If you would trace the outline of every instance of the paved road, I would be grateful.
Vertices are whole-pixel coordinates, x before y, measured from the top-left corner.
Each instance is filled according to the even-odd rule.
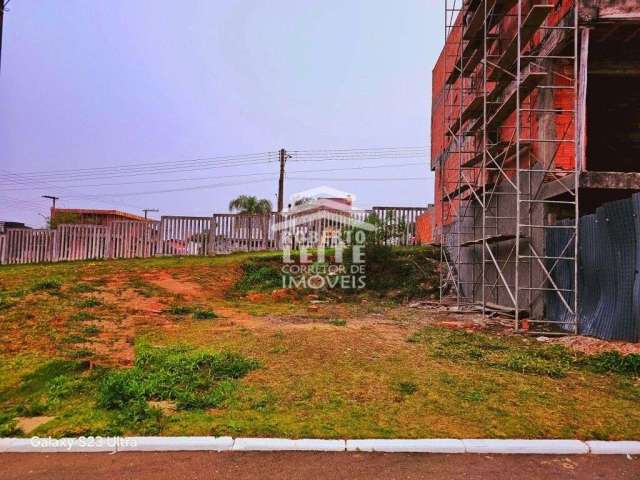
[[[432,480],[457,479],[523,480],[528,479],[640,479],[640,458],[630,459],[624,456],[548,456],[385,454],[355,453],[308,453],[298,452],[260,453],[254,452],[240,453],[176,452],[161,453],[75,454],[71,453],[49,454],[0,454],[0,476],[3,480],[24,479],[63,479],[67,480],[164,479],[272,479],[330,480],[335,479],[428,479]]]

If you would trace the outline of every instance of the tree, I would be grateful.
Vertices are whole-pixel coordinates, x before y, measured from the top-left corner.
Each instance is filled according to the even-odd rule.
[[[242,214],[251,214],[262,215],[270,213],[273,209],[270,201],[266,199],[259,199],[255,196],[241,195],[229,202],[229,211],[236,211]]]

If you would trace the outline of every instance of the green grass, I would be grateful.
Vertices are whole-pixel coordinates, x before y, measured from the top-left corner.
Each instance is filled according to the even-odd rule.
[[[96,319],[95,315],[89,312],[84,311],[80,311],[70,315],[69,319],[72,321],[80,322],[84,322]]]
[[[422,328],[443,315],[399,306],[397,301],[428,294],[432,252],[400,248],[394,253],[404,266],[383,268],[382,255],[371,268],[375,275],[414,275],[397,288],[385,279],[374,278],[366,295],[320,295],[319,312],[308,313],[306,293],[289,302],[250,302],[242,297],[224,297],[216,280],[235,281],[228,272],[240,270],[240,281],[244,278],[241,265],[249,261],[259,266],[243,289],[270,291],[274,272],[255,273],[266,265],[278,269],[278,254],[240,254],[231,256],[137,259],[108,262],[78,262],[43,265],[3,266],[1,285],[0,329],[7,338],[0,353],[0,436],[25,435],[17,430],[15,418],[22,414],[44,414],[55,418],[34,432],[39,436],[118,435],[217,435],[331,438],[469,438],[542,438],[631,439],[640,437],[639,357],[609,353],[589,356],[521,337],[462,332],[433,326]],[[169,307],[135,332],[136,356],[132,368],[107,368],[88,348],[95,340],[94,322],[110,334],[124,328],[131,308],[117,301],[119,288],[146,288],[135,279],[150,278],[159,271],[200,284],[203,297],[187,300],[176,295]],[[38,279],[56,279],[61,283],[54,296],[31,291]],[[148,405],[150,400],[169,400],[178,404],[178,410],[169,416]],[[221,313],[221,321],[181,321],[198,310]],[[105,303],[89,306],[77,303],[98,290]],[[316,323],[342,319],[350,328],[331,328]],[[417,279],[426,280],[416,291],[410,284]],[[296,322],[311,317],[317,322]]]
[[[485,368],[498,368],[510,370],[526,374],[532,374],[548,376],[552,378],[563,378],[571,367],[577,365],[576,356],[560,345],[543,345],[524,342],[520,337],[502,338],[479,333],[470,333],[458,330],[450,330],[434,327],[427,327],[415,333],[408,338],[408,342],[419,343],[426,345],[430,354],[437,357],[460,363],[466,363],[471,367],[476,365]]]
[[[97,307],[102,305],[101,301],[95,298],[89,298],[81,300],[76,304],[80,308],[90,308]]]
[[[98,394],[98,406],[108,409],[128,409],[132,403],[138,403],[149,400],[172,400],[177,402],[179,408],[185,409],[218,407],[223,404],[235,388],[234,380],[241,378],[260,365],[255,361],[231,352],[212,353],[192,350],[184,347],[175,347],[159,349],[147,346],[139,346],[134,367],[128,370],[110,372],[101,382]]]
[[[58,291],[61,287],[62,283],[59,279],[51,278],[43,279],[38,281],[33,284],[32,289],[34,291]]]
[[[277,256],[273,255],[247,261],[242,264],[242,271],[243,275],[234,287],[234,293],[239,294],[245,294],[250,291],[270,291],[275,289],[282,288],[283,282],[282,278],[283,274],[280,269],[281,263],[281,255]]]
[[[173,306],[166,310],[166,313],[177,316],[182,316],[191,314],[194,310],[194,308],[190,306],[180,305],[175,305],[177,306]]]
[[[217,314],[211,310],[203,309],[197,309],[192,312],[192,317],[197,320],[202,320],[218,318]]]
[[[335,326],[345,326],[347,325],[347,321],[343,319],[331,319],[326,323],[328,323]]]

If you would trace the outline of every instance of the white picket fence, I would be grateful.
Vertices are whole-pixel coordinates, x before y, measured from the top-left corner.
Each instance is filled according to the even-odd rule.
[[[325,213],[313,221],[302,221],[294,215],[273,213],[266,215],[216,214],[210,217],[162,216],[160,221],[116,221],[106,226],[81,224],[73,225],[59,225],[57,229],[8,229],[4,234],[0,234],[0,264],[18,264],[98,259],[140,258],[158,256],[202,256],[231,253],[241,251],[278,250],[282,248],[284,239],[282,229],[292,232],[294,238],[315,238],[314,244],[330,246],[345,226],[345,213]],[[400,245],[410,244],[415,236],[416,217],[426,209],[407,207],[374,207],[374,210],[355,210],[348,213],[349,219],[364,222],[372,212],[384,221],[404,222],[404,235],[391,239],[384,239],[385,243]],[[279,225],[281,229],[273,228]]]

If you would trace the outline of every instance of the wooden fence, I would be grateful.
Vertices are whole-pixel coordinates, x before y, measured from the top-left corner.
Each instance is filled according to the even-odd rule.
[[[59,225],[57,229],[8,229],[4,234],[0,234],[0,264],[17,264],[96,259],[110,259],[184,255],[201,256],[231,253],[241,251],[278,250],[282,248],[284,239],[283,231],[288,231],[294,247],[301,245],[295,238],[306,238],[315,245],[331,246],[341,234],[345,225],[366,221],[373,212],[383,223],[403,222],[404,233],[399,237],[384,239],[385,243],[397,245],[412,244],[415,237],[416,219],[425,209],[406,207],[374,207],[373,210],[354,210],[346,214],[342,212],[323,212],[319,215],[286,215],[275,213],[268,215],[217,214],[207,217],[163,216],[160,221],[137,222],[133,221],[117,221],[105,226],[80,224],[74,225]]]

